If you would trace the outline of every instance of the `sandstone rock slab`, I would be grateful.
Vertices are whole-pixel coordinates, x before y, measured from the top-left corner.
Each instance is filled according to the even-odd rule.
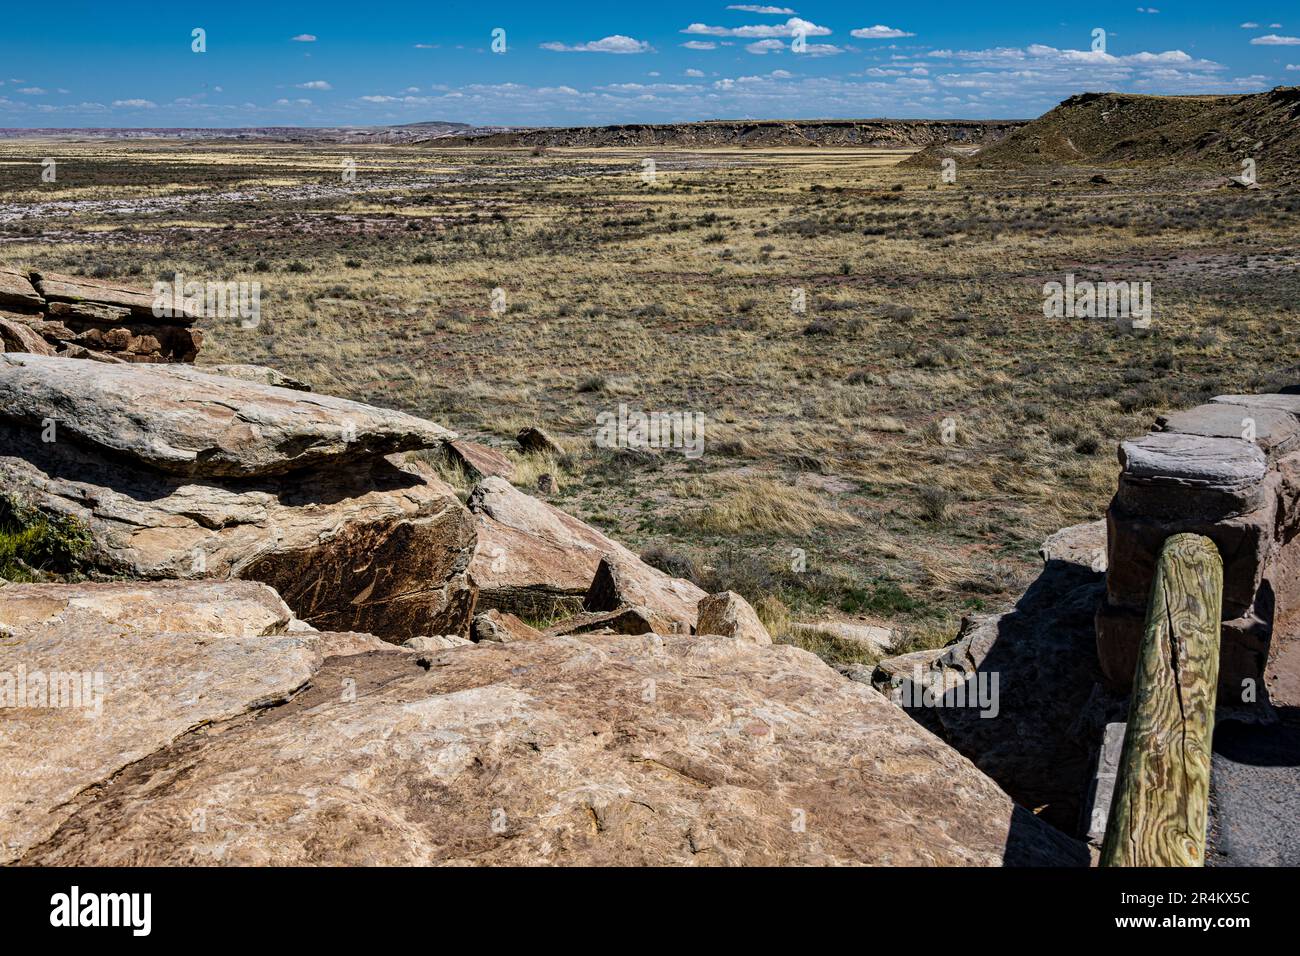
[[[0,485],[44,510],[73,517],[85,526],[92,546],[85,559],[100,572],[146,579],[241,579],[263,581],[276,589],[298,616],[321,630],[369,632],[396,641],[425,633],[467,633],[474,606],[474,592],[466,574],[476,541],[473,519],[449,488],[416,464],[400,466],[382,458],[345,469],[320,470],[309,474],[228,482],[194,481],[111,458],[68,441],[43,443],[38,430],[0,422]]]
[[[127,768],[105,786],[75,798],[61,827],[20,857],[26,864],[671,865],[999,865],[1007,863],[1087,865],[1086,849],[1015,805],[988,778],[871,689],[843,679],[812,655],[791,647],[760,647],[734,639],[639,636],[476,645],[426,654],[423,666],[400,654],[328,659],[303,694],[259,718],[228,721],[219,734],[193,734]],[[356,682],[356,699],[341,699],[337,686],[345,674]],[[201,832],[188,824],[198,809],[205,815]]]
[[[584,608],[591,612],[606,612],[629,606],[644,610],[658,631],[670,633],[691,633],[696,627],[700,604],[709,596],[700,588],[687,580],[671,577],[643,562],[625,549],[621,548],[601,558],[584,600]],[[722,626],[725,612],[718,608],[718,623]]]
[[[18,627],[0,645],[0,694],[8,695],[0,746],[0,862],[9,863],[56,831],[71,814],[69,801],[200,724],[232,718],[249,710],[286,700],[306,683],[323,659],[316,638],[311,635],[236,636],[228,634],[157,632],[129,628],[90,617],[73,628],[55,621]],[[194,815],[186,810],[183,825],[190,826]]]
[[[474,480],[496,476],[508,480],[516,473],[514,463],[500,451],[480,443],[459,439],[446,442],[445,447],[453,460]]]
[[[55,350],[35,330],[25,323],[13,321],[0,317],[0,351],[41,355],[53,355]]]
[[[282,474],[311,465],[352,460],[431,446],[455,435],[436,424],[408,415],[338,398],[303,393],[207,374],[185,366],[137,367],[80,363],[69,359],[5,354],[0,357],[0,416],[35,427],[52,417],[63,435],[176,475],[217,477],[251,477]]]
[[[480,540],[471,565],[471,577],[479,588],[480,604],[535,619],[554,617],[580,610],[605,556],[612,556],[623,570],[625,579],[637,587],[641,600],[667,602],[668,618],[694,624],[695,606],[705,593],[690,583],[674,579],[643,562],[627,548],[566,512],[518,490],[505,480],[494,476],[477,484],[467,503],[474,515]],[[613,610],[625,604],[640,603],[616,597],[588,610]],[[647,606],[649,612],[662,609],[656,606]]]
[[[31,275],[32,283],[38,293],[49,302],[100,304],[127,311],[137,317],[162,321],[154,314],[156,301],[172,314],[171,321],[177,324],[190,324],[202,316],[186,307],[184,302],[174,302],[171,292],[167,291],[159,298],[150,290],[131,288],[116,282],[49,272],[33,271]]]
[[[254,581],[155,581],[60,584],[9,584],[0,586],[0,626],[12,629],[42,626],[63,627],[73,632],[90,622],[155,633],[204,633],[216,636],[250,637],[286,633],[296,620],[289,608],[271,587]]]
[[[0,309],[11,309],[18,312],[35,313],[43,311],[45,302],[32,284],[27,274],[13,270],[0,268]]]

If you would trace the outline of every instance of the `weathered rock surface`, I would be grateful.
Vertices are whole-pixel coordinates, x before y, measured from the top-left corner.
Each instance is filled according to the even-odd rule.
[[[542,633],[512,614],[492,609],[476,615],[473,622],[473,638],[475,642],[494,642],[507,643],[519,640],[537,640],[543,637]]]
[[[1214,403],[1179,411],[1170,412],[1157,418],[1156,427],[1163,431],[1214,438],[1224,438],[1254,441],[1270,460],[1295,450],[1300,444],[1300,423],[1291,413],[1273,408],[1233,404],[1216,399]]]
[[[1095,521],[1063,528],[1045,539],[1039,549],[1039,554],[1045,565],[1057,560],[1103,573],[1107,566],[1107,526],[1105,518]]]
[[[136,578],[243,578],[271,583],[300,617],[321,630],[368,632],[394,640],[427,633],[467,633],[475,598],[466,572],[476,542],[473,520],[450,488],[416,465],[398,466],[384,458],[305,474],[238,481],[190,480],[111,458],[70,441],[43,443],[38,429],[0,422],[0,485],[46,510],[75,517],[85,525],[93,545],[86,559],[101,571]]]
[[[106,306],[127,312],[137,317],[158,322],[170,321],[174,324],[186,325],[202,317],[186,308],[185,302],[175,302],[169,290],[157,298],[153,292],[126,287],[114,282],[47,272],[34,271],[30,275],[35,290],[48,302],[61,302],[79,305]],[[155,314],[156,301],[173,316],[169,319],[159,318]]]
[[[22,790],[62,801],[56,814],[28,806],[15,855],[25,864],[610,864],[853,864],[912,865],[1087,864],[1085,849],[1011,802],[989,779],[869,688],[843,679],[814,656],[789,646],[759,647],[739,639],[644,636],[561,638],[406,654],[365,654],[327,659],[296,699],[257,716],[225,720],[218,733],[196,731],[167,746],[173,727],[197,716],[164,695],[116,700],[112,726],[156,731],[111,741],[112,752],[140,758],[129,766],[108,757],[77,775]],[[5,766],[47,772],[46,747],[59,747],[46,710],[21,734],[6,738]],[[206,646],[223,649],[229,660],[210,661],[243,676],[254,651],[238,638],[224,638]],[[132,642],[147,663],[182,649],[189,638]],[[284,667],[277,686],[264,662],[262,694],[285,694],[301,673]],[[242,691],[207,701],[203,713],[245,706]],[[252,638],[260,647],[313,638]],[[169,676],[148,671],[136,684],[167,683]]]
[[[492,477],[500,477],[507,480],[513,477],[515,470],[514,463],[500,451],[479,443],[459,439],[446,442],[445,447],[449,456],[474,480]]]
[[[61,434],[179,476],[250,477],[279,474],[330,461],[346,461],[433,446],[455,434],[423,419],[338,398],[301,393],[209,374],[184,366],[135,367],[84,363],[60,358],[0,355],[0,416],[35,427],[55,416]]]
[[[423,652],[430,651],[446,650],[473,644],[468,639],[453,635],[420,635],[404,641],[401,646],[406,649]]]
[[[689,633],[695,630],[700,603],[707,597],[707,593],[689,581],[671,577],[645,563],[622,547],[601,557],[584,601],[584,609],[590,612],[608,612],[629,606],[643,610],[654,624],[654,630],[666,633]]]
[[[735,638],[759,645],[771,645],[772,638],[752,607],[741,595],[731,591],[706,596],[698,603],[697,632],[704,635],[720,635]]]
[[[1124,477],[1120,493],[1123,505],[1133,510],[1150,510],[1155,498],[1166,499],[1165,487],[1178,486],[1188,506],[1210,511],[1241,514],[1256,510],[1264,501],[1261,485],[1267,471],[1267,457],[1256,444],[1237,438],[1223,438],[1167,432],[1153,432],[1139,439],[1121,442],[1119,455]],[[1160,487],[1155,493],[1147,490],[1152,484]]]
[[[33,328],[25,323],[0,317],[0,351],[41,355],[54,355],[55,351]]]
[[[312,391],[311,385],[270,367],[250,364],[219,364],[210,366],[201,366],[196,370],[209,374],[219,375],[250,382],[299,391]]]
[[[160,581],[69,584],[7,584],[0,587],[0,626],[13,629],[43,626],[67,628],[72,634],[91,621],[133,630],[166,633],[200,632],[216,636],[261,636],[296,631],[294,614],[274,590],[263,583],[247,581]]]
[[[32,284],[26,273],[0,268],[0,309],[13,310],[17,312],[34,313],[43,311],[45,302]]]
[[[694,624],[695,606],[705,593],[690,583],[676,580],[645,564],[631,551],[574,517],[520,491],[501,478],[487,478],[476,486],[467,503],[474,515],[480,541],[471,566],[471,577],[479,589],[480,605],[535,619],[553,617],[581,610],[604,556],[613,556],[625,573],[624,579],[637,589],[642,600],[656,602],[645,606],[651,612],[666,610],[666,619]],[[613,599],[586,610],[614,610],[623,605],[641,603],[615,595]]]
[[[23,314],[30,328],[57,354],[78,358],[113,358],[136,363],[193,362],[202,345],[203,333],[192,325],[198,317],[184,308],[170,316],[154,314],[155,297],[151,291],[124,288],[117,284],[79,277],[0,270],[0,308]],[[170,296],[163,296],[159,304],[170,307]]]
[[[320,637],[312,634],[255,634],[268,619],[271,603],[257,586],[235,585],[189,606],[178,602],[196,597],[192,589],[163,588],[150,597],[141,586],[0,586],[0,607],[12,624],[0,644],[0,694],[5,696],[4,732],[0,739],[0,862],[11,862],[59,828],[73,811],[69,801],[197,726],[284,701],[304,685],[323,660]],[[189,626],[207,627],[223,609],[236,612],[219,630],[186,631]],[[159,605],[158,614],[149,614],[149,602]],[[188,811],[181,825],[189,827],[193,816]]]

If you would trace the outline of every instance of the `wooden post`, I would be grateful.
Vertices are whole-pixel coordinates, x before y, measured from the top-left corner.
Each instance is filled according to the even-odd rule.
[[[1165,541],[1154,577],[1131,698],[1126,733],[1101,858],[1101,866],[1200,866],[1204,864],[1214,720],[1219,663],[1222,592],[1222,562],[1213,541],[1198,534],[1177,534]]]

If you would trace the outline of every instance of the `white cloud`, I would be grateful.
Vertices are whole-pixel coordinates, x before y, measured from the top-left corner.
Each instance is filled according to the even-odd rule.
[[[1257,23],[1252,21],[1248,21],[1242,23],[1239,25],[1241,29],[1257,29],[1261,26]]]
[[[741,4],[739,5],[728,5],[726,9],[757,14],[780,15],[792,15],[796,12],[792,9],[781,7],[758,5]]]
[[[16,92],[23,95],[35,96],[46,95],[48,91],[43,88],[34,86],[18,89]]]
[[[747,44],[745,48],[749,53],[759,55],[765,55],[771,52],[780,52],[784,50],[786,46],[785,41],[777,39],[766,39]]]
[[[1300,37],[1280,36],[1272,34],[1254,38],[1249,41],[1253,45],[1300,45]]]
[[[731,28],[727,27],[711,26],[700,23],[693,23],[681,31],[688,34],[750,38],[793,36],[800,34],[804,36],[824,36],[832,33],[830,29],[797,17],[792,17],[783,24],[751,25]]]
[[[119,108],[152,109],[156,108],[157,104],[149,100],[145,99],[133,98],[134,99],[116,100],[112,102],[112,107]]]
[[[1300,64],[1287,64],[1285,68],[1288,71],[1300,71]]]
[[[550,42],[541,44],[541,48],[558,52],[596,52],[618,54],[636,54],[650,51],[651,47],[648,42],[639,40],[623,35],[611,35],[598,40],[570,46],[557,42]]]
[[[290,39],[295,42],[316,42],[317,38],[315,35],[305,33],[294,36]]]
[[[915,36],[915,34],[891,27],[880,25],[855,29],[850,32],[851,36],[861,39],[889,39]]]
[[[332,85],[326,81],[322,80],[315,80],[302,83],[296,85],[297,88],[302,89],[327,91],[332,89]]]
[[[779,79],[788,79],[792,78],[794,74],[782,69],[778,69],[773,71],[769,74],[772,78]]]
[[[692,40],[681,44],[682,47],[694,50],[713,50],[717,48],[717,44],[710,41],[702,41]]]
[[[1160,12],[1158,8],[1138,7],[1136,11],[1140,13],[1153,14],[1157,14]]]
[[[695,78],[702,78],[706,75],[703,71],[692,68],[684,71],[685,76]]]
[[[419,49],[436,49],[441,48],[439,44],[418,43],[414,44],[414,48]]]

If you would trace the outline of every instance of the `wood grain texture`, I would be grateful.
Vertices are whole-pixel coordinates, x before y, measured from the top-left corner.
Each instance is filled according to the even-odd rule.
[[[1213,541],[1200,535],[1178,534],[1164,543],[1153,582],[1131,700],[1122,756],[1101,857],[1101,866],[1201,866],[1204,862],[1216,689],[1218,677],[1222,591],[1222,562]]]

